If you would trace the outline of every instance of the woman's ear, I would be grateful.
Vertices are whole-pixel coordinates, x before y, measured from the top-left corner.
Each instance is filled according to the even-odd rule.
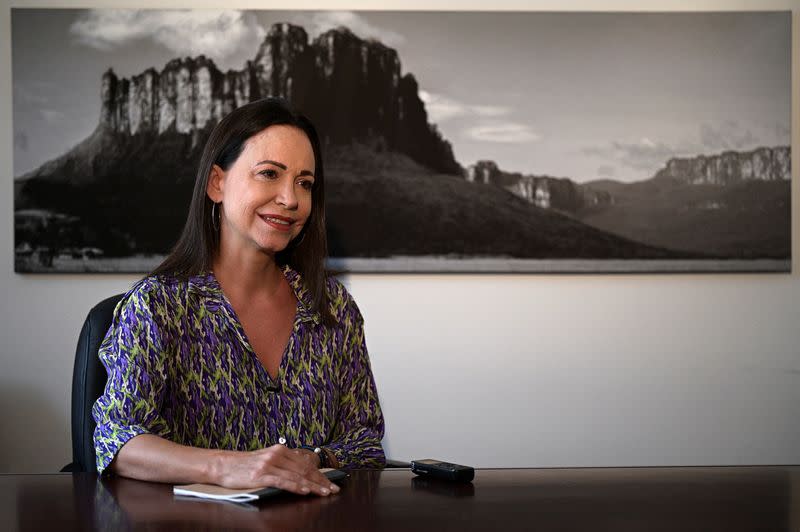
[[[224,188],[225,172],[218,165],[214,164],[210,172],[207,184],[207,195],[214,203],[218,203],[222,201]]]

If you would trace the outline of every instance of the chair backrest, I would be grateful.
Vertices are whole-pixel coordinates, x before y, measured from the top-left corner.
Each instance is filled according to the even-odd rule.
[[[79,336],[75,357],[72,386],[72,437],[73,463],[66,466],[63,470],[81,472],[96,472],[96,460],[93,439],[93,435],[96,425],[91,413],[94,402],[103,392],[107,379],[107,373],[98,357],[98,350],[111,324],[114,309],[124,294],[117,294],[102,301],[92,308],[88,314]]]

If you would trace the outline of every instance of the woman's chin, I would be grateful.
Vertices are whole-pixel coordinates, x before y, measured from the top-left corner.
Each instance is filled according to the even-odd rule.
[[[257,244],[261,251],[266,254],[274,255],[287,249],[291,240],[291,235],[287,235],[284,237],[274,237],[267,239],[263,239],[259,242]]]

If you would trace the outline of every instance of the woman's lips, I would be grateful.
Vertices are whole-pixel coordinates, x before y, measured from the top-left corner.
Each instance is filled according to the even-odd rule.
[[[288,232],[295,221],[293,219],[277,215],[268,214],[270,215],[260,215],[261,219],[265,221],[269,226],[280,231]]]

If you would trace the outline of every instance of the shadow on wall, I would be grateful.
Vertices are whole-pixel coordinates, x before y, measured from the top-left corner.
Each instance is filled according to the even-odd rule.
[[[36,393],[36,387],[13,383],[0,385],[0,409],[4,415],[7,424],[0,431],[0,473],[55,473],[71,460],[71,449],[68,411],[63,404],[56,404],[48,398]]]

